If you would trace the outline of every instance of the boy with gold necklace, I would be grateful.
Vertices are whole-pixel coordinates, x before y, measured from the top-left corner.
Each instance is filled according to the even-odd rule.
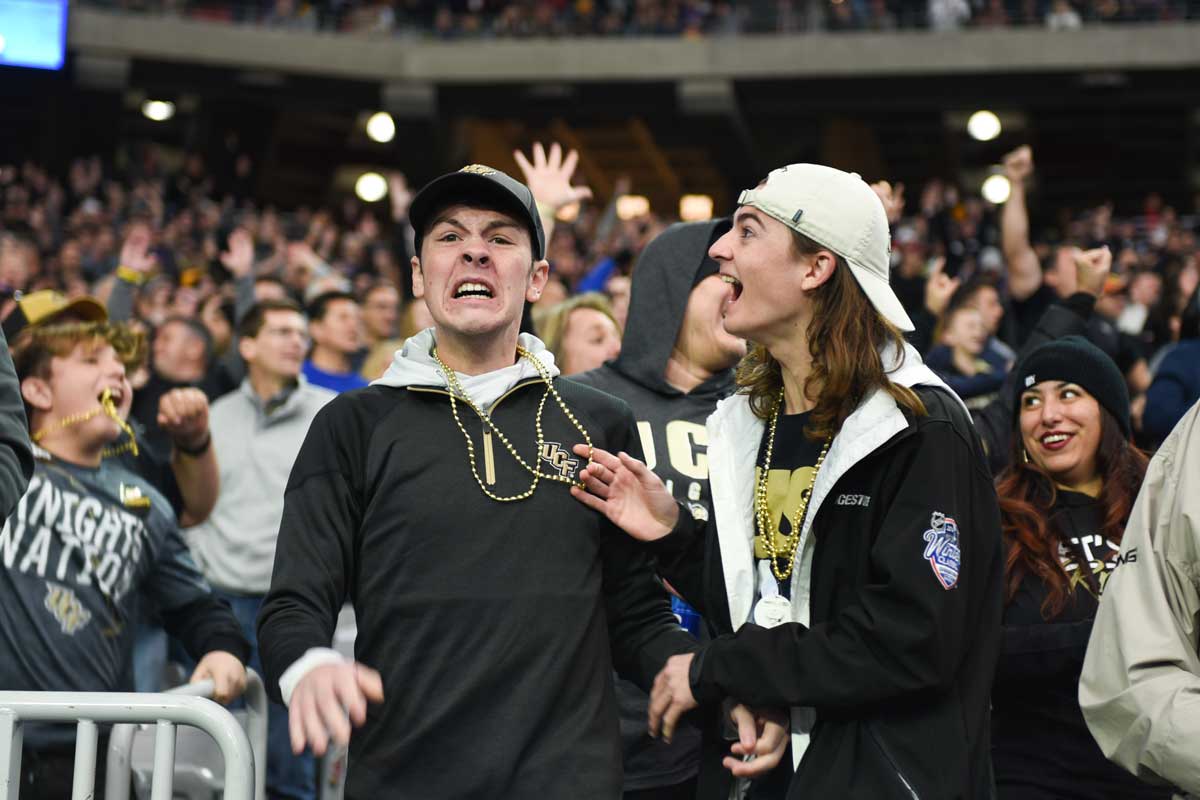
[[[536,337],[518,333],[524,304],[537,300],[548,278],[544,230],[531,189],[497,170],[475,165],[434,180],[415,197],[409,210],[419,248],[412,262],[414,294],[426,301],[435,325],[406,341],[381,381],[333,400],[314,420],[289,479],[272,583],[259,619],[259,638],[270,689],[289,704],[293,746],[323,752],[330,740],[351,743],[346,796],[616,798],[621,791],[621,754],[610,664],[646,685],[670,655],[693,649],[695,641],[679,628],[646,557],[603,517],[576,504],[565,487],[578,484],[590,447],[637,450],[637,431],[626,403],[560,378],[552,356]],[[339,608],[348,599],[354,603],[358,627],[355,663],[327,650]]]
[[[750,797],[990,798],[991,794],[988,699],[999,639],[1001,560],[997,503],[979,441],[964,407],[901,337],[912,325],[889,285],[889,237],[885,206],[860,176],[818,165],[794,164],[774,171],[755,188],[742,193],[732,229],[709,249],[730,287],[723,324],[728,332],[755,342],[737,372],[738,394],[720,403],[707,424],[715,525],[696,526],[649,471],[633,457],[596,448],[577,498],[656,550],[662,574],[711,621],[728,632],[696,653],[672,657],[655,682],[649,712],[651,729],[669,737],[681,712],[729,697],[749,704],[791,707],[791,782],[752,788]],[[701,797],[728,797],[722,787],[701,787]]]

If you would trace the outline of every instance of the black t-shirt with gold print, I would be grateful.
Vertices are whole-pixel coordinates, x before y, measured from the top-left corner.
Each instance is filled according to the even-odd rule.
[[[814,442],[803,434],[812,412],[797,414],[779,414],[767,482],[767,501],[775,542],[775,553],[786,553],[789,545],[781,538],[793,535],[793,526],[803,524],[796,515],[806,494],[811,493],[816,465],[824,442]],[[770,428],[769,424],[765,427],[756,462],[755,475],[757,487],[765,460]],[[761,538],[762,532],[756,530],[755,558],[761,561],[767,557],[767,551]],[[790,581],[778,587],[781,595],[789,596]]]

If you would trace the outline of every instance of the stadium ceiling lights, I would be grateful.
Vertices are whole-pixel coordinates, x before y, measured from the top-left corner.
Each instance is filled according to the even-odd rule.
[[[700,194],[685,194],[680,198],[679,215],[681,220],[687,222],[705,221],[711,219],[713,215],[714,202],[711,196]]]
[[[985,200],[995,205],[999,205],[1005,203],[1010,196],[1011,186],[1009,179],[1004,174],[992,174],[982,183],[981,192]]]
[[[650,211],[650,203],[647,197],[640,195],[623,195],[617,198],[616,208],[618,218],[622,220],[630,220],[647,215]]]
[[[967,123],[967,130],[970,136],[976,140],[985,142],[993,140],[999,136],[1002,131],[1001,121],[996,114],[988,110],[979,110],[971,115]]]
[[[378,143],[388,143],[394,139],[396,131],[395,121],[389,113],[381,111],[371,115],[366,122],[366,131],[369,138]]]
[[[387,195],[388,188],[386,179],[377,172],[366,172],[359,176],[355,183],[355,193],[360,200],[369,203],[377,202]]]
[[[174,117],[176,108],[174,102],[159,100],[146,100],[142,105],[141,109],[142,113],[146,118],[156,122],[164,122]]]

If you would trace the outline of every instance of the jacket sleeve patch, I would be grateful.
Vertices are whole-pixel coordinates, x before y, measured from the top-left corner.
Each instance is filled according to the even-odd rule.
[[[958,527],[954,519],[946,516],[941,512],[935,511],[931,516],[929,529],[925,531],[923,538],[926,543],[923,552],[923,558],[929,562],[936,578],[944,589],[949,590],[956,586],[960,570],[961,556]]]

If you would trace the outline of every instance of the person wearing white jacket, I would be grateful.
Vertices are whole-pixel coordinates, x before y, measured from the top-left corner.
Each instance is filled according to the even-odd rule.
[[[1191,795],[1200,795],[1200,632],[1196,624],[1200,610],[1200,402],[1186,413],[1154,455],[1127,525],[1117,566],[1107,583],[1090,638],[1079,687],[1079,700],[1087,726],[1108,759],[1144,780],[1168,784]]]

